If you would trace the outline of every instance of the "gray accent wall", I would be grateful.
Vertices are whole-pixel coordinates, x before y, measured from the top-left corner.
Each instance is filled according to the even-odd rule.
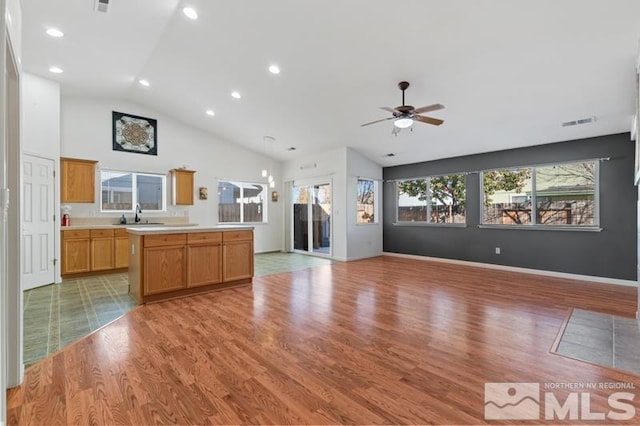
[[[635,146],[628,133],[611,135],[535,146],[384,168],[383,217],[383,250],[389,252],[435,257],[619,279],[636,280],[637,245],[636,236],[637,191],[633,184]],[[480,228],[480,179],[479,170],[592,159],[610,156],[610,160],[600,162],[600,232],[575,231]],[[467,227],[428,225],[394,225],[396,197],[394,180],[452,173],[471,172],[467,175],[466,212]],[[495,254],[495,247],[500,247],[501,255]]]

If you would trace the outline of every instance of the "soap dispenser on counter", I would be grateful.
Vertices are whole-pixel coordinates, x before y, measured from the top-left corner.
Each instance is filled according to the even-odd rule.
[[[120,219],[120,224],[124,225],[127,224],[127,220],[124,214],[123,213]]]

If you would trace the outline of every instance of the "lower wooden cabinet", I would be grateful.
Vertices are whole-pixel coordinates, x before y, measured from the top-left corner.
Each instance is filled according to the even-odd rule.
[[[126,229],[76,229],[62,231],[61,275],[68,275],[95,272],[103,272],[116,269],[128,268],[129,259],[129,237]]]
[[[90,272],[91,268],[91,260],[90,256],[91,252],[90,234],[90,230],[70,230],[68,231],[62,231],[62,251],[61,255],[62,259],[61,272],[62,275],[69,274]]]
[[[249,278],[253,276],[254,270],[253,260],[254,256],[253,249],[253,232],[242,230],[240,231],[225,232],[223,235],[223,281],[231,281]]]
[[[186,287],[186,246],[170,246],[168,247],[153,247],[144,249],[144,295],[150,295],[182,289]]]
[[[91,241],[91,271],[101,271],[110,270],[115,268],[114,229],[90,229]]]
[[[195,287],[219,283],[223,280],[222,273],[223,269],[222,258],[222,232],[215,232],[211,233],[202,233],[188,234],[188,254],[187,287]]]
[[[130,239],[132,245],[129,256],[129,272],[130,294],[141,303],[156,301],[241,284],[250,284],[253,276],[253,230],[228,231],[192,232],[180,234],[153,234],[133,232]]]
[[[127,268],[129,264],[129,238],[128,233],[126,229],[116,229],[115,232],[114,242],[115,252],[115,269],[123,268]]]

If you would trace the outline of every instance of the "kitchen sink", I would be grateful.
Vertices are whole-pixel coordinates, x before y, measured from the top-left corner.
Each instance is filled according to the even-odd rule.
[[[133,223],[121,224],[121,226],[127,227],[146,226],[155,226],[164,225],[164,223],[154,222],[141,222],[137,223]]]

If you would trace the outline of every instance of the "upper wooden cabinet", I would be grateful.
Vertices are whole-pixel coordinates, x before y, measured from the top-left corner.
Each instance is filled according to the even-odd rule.
[[[194,171],[182,169],[171,169],[172,176],[173,204],[176,205],[194,205]]]
[[[60,158],[61,170],[61,202],[82,203],[95,203],[95,166],[98,161],[67,158]]]

